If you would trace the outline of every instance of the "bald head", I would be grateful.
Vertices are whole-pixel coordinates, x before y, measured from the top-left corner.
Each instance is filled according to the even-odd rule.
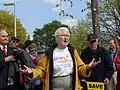
[[[6,30],[7,29],[0,29],[0,45],[7,45],[8,43],[9,37],[8,39],[8,34]]]

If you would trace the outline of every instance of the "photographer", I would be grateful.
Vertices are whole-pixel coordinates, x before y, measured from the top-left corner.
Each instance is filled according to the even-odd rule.
[[[14,56],[16,57],[17,63],[19,67],[19,77],[17,78],[18,82],[18,84],[19,90],[34,90],[33,80],[32,82],[32,80],[28,80],[25,74],[24,76],[23,74],[20,70],[24,68],[23,65],[28,65],[26,66],[33,67],[34,69],[35,66],[33,62],[32,63],[32,59],[28,52],[26,51],[24,45],[20,43],[14,48]]]

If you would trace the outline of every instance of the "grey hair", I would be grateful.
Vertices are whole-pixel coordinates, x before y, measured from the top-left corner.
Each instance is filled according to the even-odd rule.
[[[62,32],[67,31],[69,32],[69,29],[66,27],[61,27],[57,29],[54,34],[56,41],[57,42],[58,42],[57,38],[59,34],[60,35]]]
[[[54,34],[55,37],[59,35],[61,35],[59,34],[64,31],[68,31],[70,30],[66,27],[61,27],[57,29]]]

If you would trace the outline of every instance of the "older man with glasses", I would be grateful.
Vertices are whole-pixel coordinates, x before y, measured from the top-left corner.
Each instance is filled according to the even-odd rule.
[[[112,61],[108,52],[105,48],[99,46],[99,42],[98,38],[96,34],[88,34],[88,35],[87,39],[88,37],[89,46],[82,51],[81,55],[81,59],[82,59],[84,63],[89,64],[94,58],[96,62],[97,61],[101,61],[101,63],[95,67],[93,69],[92,67],[92,72],[90,77],[84,78],[88,81],[93,82],[103,82],[105,85],[109,83],[110,80],[112,75],[113,75],[114,70]]]

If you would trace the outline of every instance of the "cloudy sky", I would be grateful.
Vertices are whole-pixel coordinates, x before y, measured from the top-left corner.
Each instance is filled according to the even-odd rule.
[[[76,19],[85,19],[85,14],[86,14],[85,12],[81,12],[82,9],[86,8],[86,1],[89,1],[87,0],[72,0],[73,2],[73,6],[71,9],[70,4],[71,3],[63,3],[62,1],[63,6],[61,8],[65,10],[66,12],[67,13],[72,14],[75,18],[71,20],[69,17],[64,17],[64,18],[58,15],[60,9],[58,8],[60,7],[56,8],[56,4],[59,4],[60,2],[60,0],[0,0],[0,10],[4,10],[6,9],[8,11],[13,12],[13,6],[6,6],[2,5],[5,3],[14,2],[16,3],[16,17],[20,19],[21,22],[26,29],[28,33],[29,34],[30,34],[32,40],[32,38],[33,32],[35,28],[42,28],[44,24],[50,23],[54,20],[59,20],[63,22],[64,23],[70,23],[74,21],[76,21]]]

